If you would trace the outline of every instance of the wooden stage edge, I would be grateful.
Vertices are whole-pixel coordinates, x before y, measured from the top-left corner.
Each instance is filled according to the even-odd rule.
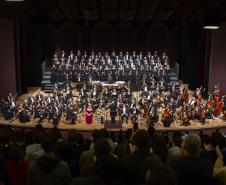
[[[199,122],[192,122],[191,125],[187,126],[183,126],[179,125],[182,123],[178,123],[176,122],[172,123],[170,127],[164,127],[161,125],[154,125],[156,132],[165,132],[186,131],[194,131],[211,130],[222,129],[226,129],[226,122],[216,118],[216,119],[207,120],[205,124],[203,124]],[[101,129],[106,128],[108,131],[119,132],[120,130],[125,131],[128,129],[132,129],[133,125],[131,123],[127,124],[125,122],[122,126],[116,125],[106,126],[99,124],[94,123],[89,125],[84,123],[76,123],[75,125],[69,124],[71,123],[60,122],[57,129],[66,131],[74,129],[81,132],[92,132],[92,131]],[[5,120],[2,118],[0,118],[0,125],[3,126],[10,126],[14,128],[19,128],[32,129],[39,123],[36,121],[31,121],[27,123],[20,123],[18,119],[10,120]],[[53,128],[53,124],[46,121],[44,121],[40,124],[46,129],[51,129]],[[147,129],[147,126],[146,126],[142,124],[138,124],[138,128],[141,129]]]

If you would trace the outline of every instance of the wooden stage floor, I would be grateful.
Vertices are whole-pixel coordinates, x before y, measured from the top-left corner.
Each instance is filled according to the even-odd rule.
[[[86,113],[82,112],[78,114],[78,118],[75,124],[73,125],[67,121],[61,120],[59,123],[58,128],[61,130],[65,130],[76,129],[76,130],[84,132],[84,131],[91,132],[97,129],[100,129],[105,128],[109,131],[121,131],[119,130],[125,131],[125,130],[133,128],[133,126],[130,119],[129,118],[128,124],[124,123],[121,125],[107,125],[97,124],[96,121],[95,112],[94,115],[93,123],[89,125],[85,123],[85,114]],[[206,121],[205,125],[200,122],[196,121],[190,122],[192,123],[188,126],[181,126],[181,121],[180,123],[177,119],[176,121],[172,123],[170,127],[164,127],[161,123],[154,126],[157,132],[161,132],[184,131],[195,131],[206,130],[221,129],[225,128],[226,130],[226,122],[217,118],[215,119],[206,120]],[[22,123],[17,119],[9,120],[5,120],[1,115],[0,118],[0,125],[10,126],[15,127],[20,127],[29,129],[33,128],[38,124],[38,120],[31,120],[30,122],[26,123]],[[17,101],[19,103],[23,102],[24,99],[30,94],[35,95],[38,93],[48,95],[41,91],[40,88],[36,87],[34,88],[29,88],[29,92],[20,96]],[[146,129],[149,127],[146,123],[146,119],[141,116],[139,116],[138,121],[138,128],[141,129]],[[48,122],[47,120],[43,120],[43,122],[41,123],[44,128],[49,129],[53,128],[53,126],[52,122]],[[109,111],[104,118],[110,122],[110,118]],[[116,117],[116,121],[120,120],[118,119],[120,118]]]
[[[219,119],[212,119],[210,120],[206,120],[206,124],[203,124],[197,121],[198,122],[193,122],[188,126],[181,126],[181,123],[177,121],[173,122],[170,127],[165,127],[161,124],[157,124],[154,126],[157,132],[162,132],[183,131],[195,131],[215,129],[221,129],[226,128],[226,122],[223,121]],[[127,129],[131,129],[134,127],[133,126],[130,120],[127,125],[125,122],[121,125],[104,125],[95,123],[95,122],[89,125],[84,122],[86,121],[79,120],[74,124],[72,124],[66,121],[60,121],[58,127],[61,130],[68,130],[75,129],[79,131],[83,131],[91,132],[95,130],[105,128],[109,131],[117,131],[115,132],[121,131],[119,130],[126,131]],[[0,125],[9,126],[15,127],[28,128],[28,129],[33,128],[38,124],[38,120],[33,120],[27,123],[22,123],[17,119],[9,120],[5,120],[2,116],[0,119]],[[49,129],[53,128],[53,126],[52,122],[48,122],[47,120],[43,120],[41,124],[44,128]],[[144,121],[143,123],[140,119],[140,121],[138,121],[138,128],[141,129],[147,129],[148,127]]]

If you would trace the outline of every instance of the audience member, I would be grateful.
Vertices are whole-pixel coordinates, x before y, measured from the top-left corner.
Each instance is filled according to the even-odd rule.
[[[162,135],[156,135],[153,140],[152,145],[152,149],[153,153],[159,156],[162,160],[163,161],[165,162],[167,158],[168,149],[167,144],[167,142],[164,136]]]
[[[174,160],[182,156],[181,150],[182,138],[182,134],[179,132],[175,132],[172,137],[171,145],[173,145],[169,148],[167,158],[167,163],[169,163]]]
[[[147,180],[152,172],[152,171],[156,169],[160,166],[164,164],[159,156],[158,156],[154,154],[153,154],[148,157],[147,158],[144,164],[142,171],[141,177],[141,181],[145,182],[145,180]]]
[[[25,157],[28,162],[31,162],[39,158],[44,152],[41,146],[42,137],[43,136],[37,133],[39,132],[35,133],[34,133],[32,141],[33,141],[33,144],[28,145],[25,150]]]
[[[44,154],[35,161],[31,163],[31,164],[28,171],[28,185],[56,185],[60,184],[63,185],[67,185],[69,184],[71,180],[71,176],[70,171],[68,165],[64,162],[57,159],[54,153],[55,149],[55,143],[54,139],[50,137],[47,137],[43,139],[42,143],[42,147],[44,151]]]
[[[224,157],[224,165],[226,165],[226,152],[224,151],[223,150],[225,146],[225,138],[221,133],[217,132],[213,132],[210,138],[208,137],[210,136],[204,136],[202,140],[203,140],[203,142],[204,150],[200,153],[200,157],[209,160],[214,165],[215,162],[217,158],[217,154],[215,149],[217,145],[220,149],[221,150]]]
[[[177,185],[177,176],[175,171],[171,168],[165,165],[160,165],[160,166],[153,170],[150,174],[146,183],[146,185]]]
[[[186,136],[182,144],[182,151],[183,157],[177,159],[172,162],[171,165],[176,171],[178,178],[178,184],[181,185],[198,185],[203,184],[207,185],[212,184],[212,181],[213,167],[209,161],[204,159],[200,159],[199,155],[201,144],[201,140],[199,136],[197,134],[191,133]]]
[[[218,145],[216,148],[217,157],[214,167],[214,176],[213,176],[215,181],[216,181],[217,184],[222,185],[226,185],[226,166],[224,166],[224,157]]]
[[[131,154],[125,157],[121,160],[121,172],[123,183],[130,185],[136,185],[140,183],[141,182],[142,170],[144,167],[145,162],[148,156],[149,157],[150,156],[149,152],[150,146],[150,137],[147,131],[145,130],[138,130],[134,135],[132,138],[131,150]]]
[[[9,180],[11,185],[26,185],[27,183],[27,175],[28,165],[27,161],[24,160],[23,149],[22,147],[16,144],[12,144],[14,145],[10,145],[9,150],[9,160],[6,161],[5,166],[6,171],[8,175]]]
[[[169,135],[157,134],[149,130],[138,130],[134,133],[132,130],[122,131],[118,134],[114,133],[110,134],[104,129],[94,131],[91,138],[85,140],[79,132],[72,130],[68,132],[68,137],[62,137],[60,130],[55,128],[50,134],[46,134],[43,129],[36,129],[27,134],[27,130],[4,128],[0,128],[0,184],[9,185],[50,185],[58,184],[65,185],[142,185],[151,185],[155,184],[162,185],[199,185],[203,184],[208,185],[226,185],[225,148],[225,137],[219,132],[213,132],[211,136],[207,135],[201,134],[201,138],[196,134],[187,132],[186,134],[179,132],[173,133],[171,138]],[[26,135],[29,135],[30,139],[26,140]],[[9,140],[9,136],[13,136]]]
[[[96,185],[104,185],[106,184],[111,185],[115,185],[119,184],[119,164],[118,160],[112,153],[112,147],[110,143],[109,144],[109,139],[98,139],[100,140],[96,141],[94,147],[95,161],[92,175],[88,177],[75,178],[71,183],[71,185],[85,185],[89,184]]]

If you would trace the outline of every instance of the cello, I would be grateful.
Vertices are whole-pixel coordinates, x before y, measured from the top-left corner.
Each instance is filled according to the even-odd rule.
[[[222,111],[222,110],[224,107],[224,102],[220,101],[215,105],[217,106],[213,109],[213,113],[215,117],[219,117],[221,115]]]
[[[172,114],[171,115],[170,111],[168,107],[166,108],[165,109],[162,114],[162,118],[161,121],[163,123],[164,127],[170,127],[170,126],[173,121]]]

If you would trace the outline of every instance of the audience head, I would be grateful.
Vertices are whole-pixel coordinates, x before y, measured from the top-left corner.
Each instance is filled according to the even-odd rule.
[[[68,134],[68,141],[72,142],[79,145],[84,143],[84,140],[81,134],[75,130],[70,130]]]
[[[50,138],[51,134],[50,136],[47,136],[43,138],[42,143],[41,145],[43,149],[46,154],[50,154],[54,152],[55,150],[55,144],[56,146],[55,138],[54,140],[51,136]]]
[[[161,165],[163,164],[163,163],[160,157],[154,154],[146,158],[142,171],[141,178],[141,180],[147,179],[146,180],[149,178],[151,172],[156,169]]]
[[[117,184],[117,183],[119,179],[119,163],[117,159],[117,158],[112,155],[105,155],[100,158],[102,159],[97,159],[95,165],[95,170],[94,174],[95,174],[106,184]]]
[[[166,161],[167,157],[168,150],[167,143],[167,142],[164,135],[160,134],[161,135],[156,135],[153,140],[152,145],[153,153],[157,155],[164,161]]]
[[[12,134],[11,138],[13,139],[11,140],[14,144],[15,143],[21,144],[25,142],[25,133],[24,129],[22,129],[14,131],[10,134]]]
[[[211,136],[211,140],[213,147],[219,146],[220,149],[223,149],[225,146],[225,137],[219,132],[213,132]]]
[[[152,126],[151,125],[148,129],[148,131],[151,137],[153,137],[155,134],[155,128]]]
[[[43,126],[41,124],[37,124],[35,127],[35,130],[38,131],[44,131],[45,130]]]
[[[102,156],[109,155],[112,153],[112,149],[113,150],[111,145],[109,139],[99,139],[99,140],[95,142],[94,147],[94,153],[96,157],[97,158],[101,158]]]
[[[13,161],[18,162],[24,159],[24,152],[22,147],[16,144],[12,144],[14,145],[10,145],[9,148],[9,159]]]
[[[40,144],[42,143],[42,139],[43,135],[39,134],[39,132],[35,132],[32,137],[32,139],[33,143]]]
[[[99,129],[101,130],[96,130],[94,131],[92,137],[93,135],[93,139],[94,143],[100,139],[108,138],[109,136],[109,134],[106,129]]]
[[[139,151],[149,151],[150,145],[150,137],[147,131],[145,130],[139,130],[133,135],[132,140],[132,147],[133,145],[132,151],[138,150]]]
[[[174,132],[173,136],[172,137],[172,141],[175,146],[181,147],[182,141],[183,143],[182,134],[179,132]]]
[[[59,158],[65,161],[69,162],[76,156],[72,156],[75,155],[75,154],[73,150],[73,144],[71,142],[67,141],[63,141],[59,143],[56,146],[56,152],[55,152],[58,158]]]
[[[125,135],[126,139],[129,141],[130,141],[132,134],[132,129],[127,129]]]
[[[185,156],[192,157],[197,157],[199,155],[201,144],[201,140],[199,136],[200,135],[198,135],[194,133],[189,133],[191,134],[186,135],[184,138],[182,145],[182,151]]]
[[[171,168],[165,165],[160,165],[159,167],[155,169],[151,172],[147,181],[146,185],[176,185],[177,183],[177,176],[175,171]]]

